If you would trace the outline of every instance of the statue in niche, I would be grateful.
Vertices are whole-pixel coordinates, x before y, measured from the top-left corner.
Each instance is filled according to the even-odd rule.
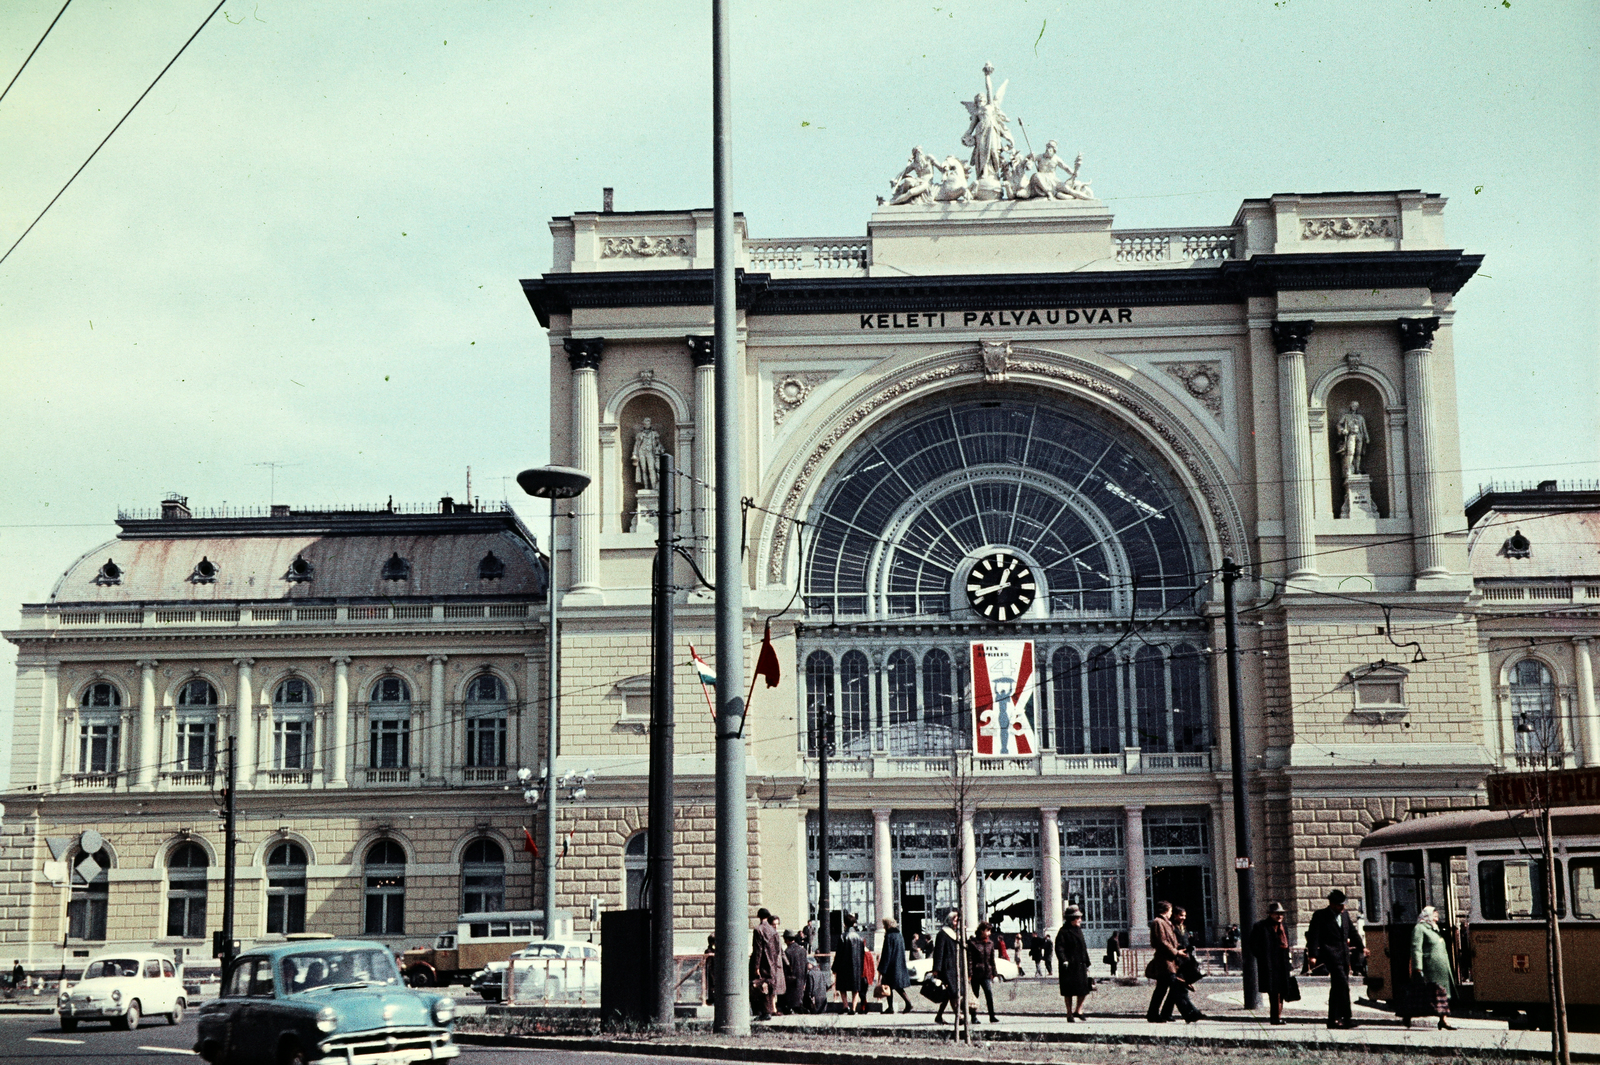
[[[658,432],[652,428],[651,418],[645,417],[635,431],[634,441],[631,455],[635,476],[635,485],[638,490],[656,490],[658,486],[659,458],[665,451]]]
[[[926,204],[932,201],[934,187],[942,176],[940,166],[918,146],[913,148],[909,165],[891,182],[892,190],[890,205],[915,204]]]
[[[1343,459],[1343,473],[1346,478],[1363,475],[1365,456],[1370,439],[1365,418],[1360,412],[1360,403],[1351,400],[1345,413],[1340,416],[1336,429],[1340,440],[1339,451]]]
[[[987,62],[984,67],[986,93],[976,94],[971,103],[963,102],[970,115],[969,128],[962,138],[961,144],[972,148],[971,162],[973,183],[977,187],[974,194],[977,199],[998,199],[1002,196],[1000,175],[1004,152],[1014,149],[1014,142],[1009,133],[1008,118],[1000,108],[1008,82],[1002,84],[997,93],[992,86],[993,65]]]

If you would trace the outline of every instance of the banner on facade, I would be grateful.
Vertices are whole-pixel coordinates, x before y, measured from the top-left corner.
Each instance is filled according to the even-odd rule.
[[[1036,757],[1040,752],[1032,719],[1034,683],[1034,646],[1032,641],[971,642],[974,712],[974,750],[977,757]]]

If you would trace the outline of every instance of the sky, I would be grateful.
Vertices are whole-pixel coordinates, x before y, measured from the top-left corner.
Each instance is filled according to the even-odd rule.
[[[75,559],[115,536],[117,508],[153,508],[172,491],[203,507],[418,503],[467,492],[491,501],[513,496],[517,470],[546,462],[547,344],[518,283],[550,269],[549,218],[601,207],[602,187],[614,186],[617,210],[711,207],[710,2],[391,0],[375,4],[228,0],[0,268],[0,629],[17,625],[19,603],[41,601]],[[928,3],[731,1],[734,202],[754,237],[857,236],[913,144],[955,153],[986,60],[1036,146],[1057,138],[1125,228],[1228,225],[1242,199],[1282,192],[1417,189],[1444,195],[1448,243],[1487,258],[1457,299],[1455,338],[1465,483],[1600,479],[1600,354],[1596,344],[1600,194],[1600,4],[1519,0],[1268,0]],[[212,10],[212,0],[72,0],[0,104],[0,256],[11,247]],[[10,81],[62,7],[58,0],[0,2],[0,79]],[[0,648],[0,736],[8,733],[15,647]],[[543,506],[511,499],[536,530]]]

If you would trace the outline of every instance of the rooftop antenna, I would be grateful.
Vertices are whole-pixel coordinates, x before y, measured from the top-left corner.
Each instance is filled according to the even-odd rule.
[[[257,462],[251,465],[257,467],[268,467],[271,472],[269,487],[269,505],[275,504],[275,476],[277,467],[293,467],[303,465],[303,463],[289,463],[280,461]]]
[[[470,505],[473,501],[472,488],[471,468],[469,464],[466,468],[466,487],[465,500]]]

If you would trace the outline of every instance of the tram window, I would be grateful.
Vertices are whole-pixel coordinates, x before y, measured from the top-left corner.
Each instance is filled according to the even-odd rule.
[[[1569,861],[1573,917],[1591,919],[1600,918],[1600,859],[1583,858]]]
[[[1363,861],[1364,905],[1366,922],[1370,924],[1383,924],[1378,882],[1378,859],[1368,858]]]
[[[1483,920],[1544,918],[1546,891],[1543,873],[1543,862],[1526,859],[1486,860],[1479,863],[1479,888]],[[1559,862],[1557,868],[1557,903],[1558,915],[1564,910],[1565,890],[1560,878]]]
[[[1416,922],[1423,904],[1423,886],[1420,853],[1413,852],[1407,854],[1391,855],[1388,862],[1389,882],[1389,921],[1398,924],[1411,924]]]

